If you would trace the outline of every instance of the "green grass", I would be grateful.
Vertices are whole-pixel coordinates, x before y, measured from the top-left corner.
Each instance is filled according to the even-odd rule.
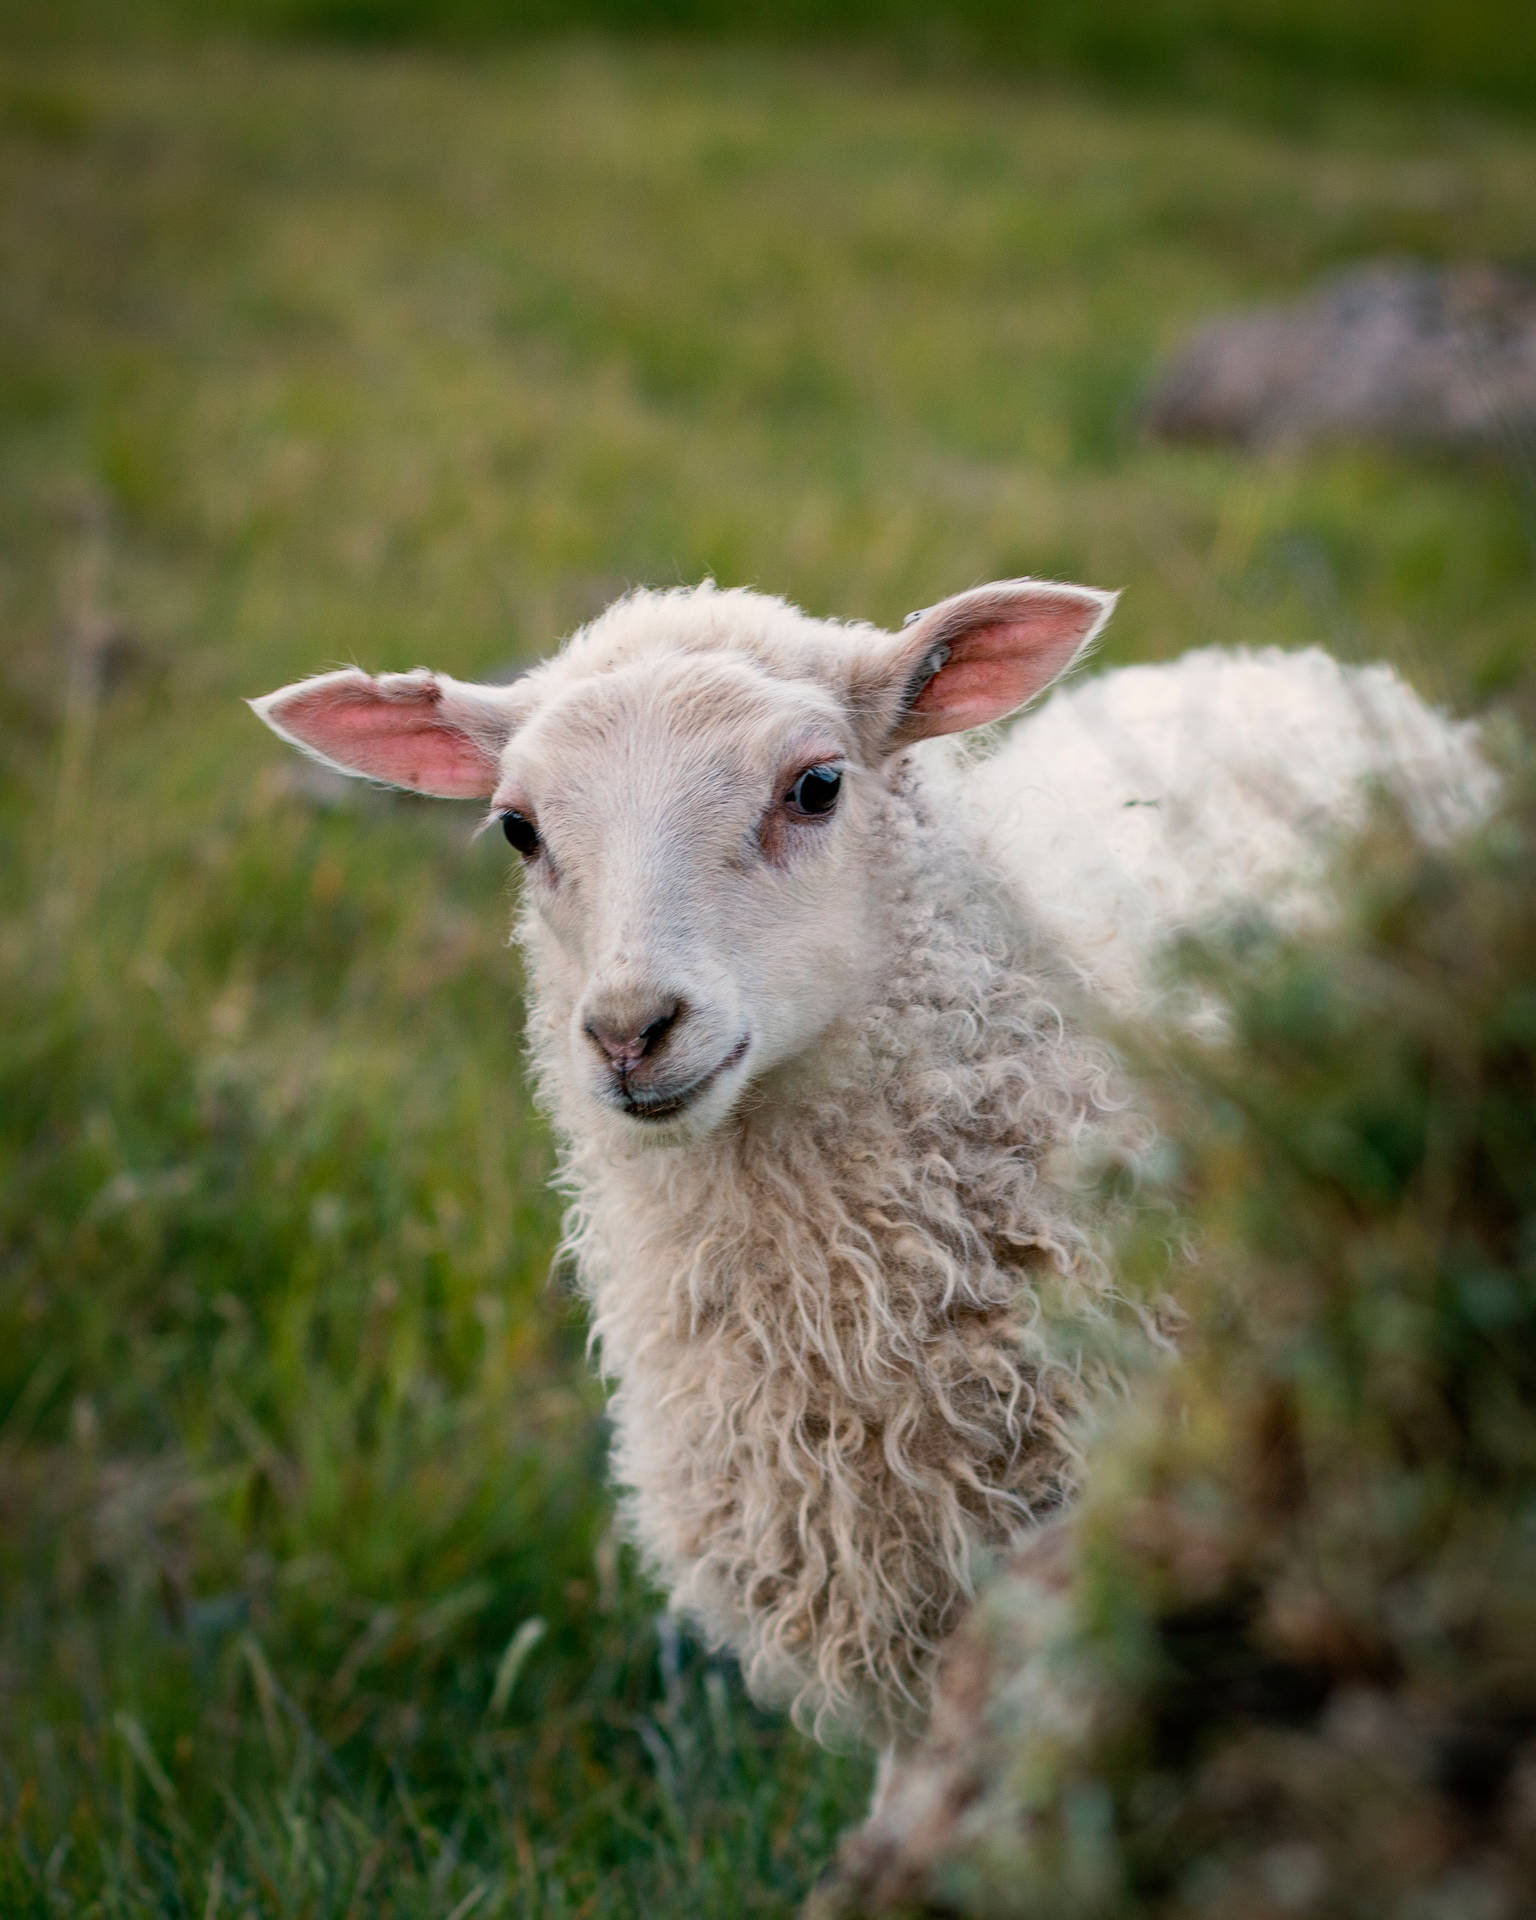
[[[0,1912],[192,1916],[787,1914],[867,1789],[867,1770],[753,1713],[729,1671],[668,1631],[610,1524],[600,1411],[574,1306],[548,1274],[557,1213],[542,1184],[550,1147],[520,1083],[518,972],[504,947],[506,863],[457,808],[309,792],[239,699],[338,660],[484,674],[537,653],[627,582],[719,576],[887,622],[969,582],[1027,570],[1128,587],[1107,658],[1154,658],[1208,640],[1314,640],[1399,660],[1432,694],[1475,705],[1519,677],[1536,609],[1532,506],[1521,467],[1394,464],[1359,453],[1271,463],[1144,444],[1134,402],[1157,353],[1210,308],[1285,291],[1360,253],[1509,254],[1528,245],[1536,137],[1453,109],[1318,97],[1308,138],[1196,110],[1053,90],[907,80],[765,54],[551,45],[464,59],[226,46],[12,53],[0,69],[0,1802]],[[529,1620],[546,1628],[510,1684],[502,1659]]]

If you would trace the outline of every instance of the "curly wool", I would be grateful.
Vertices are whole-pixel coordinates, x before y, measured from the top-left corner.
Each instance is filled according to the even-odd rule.
[[[998,1549],[1064,1502],[1077,1474],[1075,1432],[1088,1390],[1075,1356],[1049,1335],[1045,1306],[1057,1300],[1078,1316],[1104,1309],[1108,1283],[1065,1170],[1051,1164],[1089,1125],[1123,1111],[1108,1052],[1070,1030],[1048,997],[1048,968],[1020,965],[1031,933],[959,835],[924,815],[922,774],[909,762],[877,821],[887,916],[882,993],[820,1048],[814,1081],[780,1089],[769,1082],[720,1135],[667,1153],[599,1151],[573,1123],[562,1176],[574,1199],[567,1229],[602,1366],[612,1379],[613,1461],[629,1529],[656,1578],[713,1641],[735,1650],[758,1697],[787,1704],[815,1732],[897,1740],[923,1720],[934,1657],[973,1594],[979,1550]],[[534,1048],[545,1096],[558,1112],[564,1095],[555,1044]]]

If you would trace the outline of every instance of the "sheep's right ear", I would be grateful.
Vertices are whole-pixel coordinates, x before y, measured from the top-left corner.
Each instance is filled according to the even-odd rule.
[[[923,738],[979,727],[1002,718],[1029,702],[1077,660],[1094,641],[1113,610],[1117,594],[1073,584],[1024,578],[998,582],[957,594],[914,616],[858,678],[856,701],[885,752],[897,751]]]
[[[426,670],[373,676],[354,668],[308,678],[248,703],[267,726],[303,752],[338,771],[437,796],[455,798],[490,797],[498,780],[500,754],[519,719],[522,704],[515,687],[472,686]]]

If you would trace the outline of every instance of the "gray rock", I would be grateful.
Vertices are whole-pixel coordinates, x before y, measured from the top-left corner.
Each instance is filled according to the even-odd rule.
[[[1470,264],[1440,268],[1404,262],[1379,262],[1344,271],[1300,303],[1257,310],[1207,324],[1191,338],[1160,377],[1146,406],[1149,431],[1163,439],[1225,441],[1256,448],[1347,441],[1472,450],[1497,449],[1536,433],[1536,281],[1509,268]]]

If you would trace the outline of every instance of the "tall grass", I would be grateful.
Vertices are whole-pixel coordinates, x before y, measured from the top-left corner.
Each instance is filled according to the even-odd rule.
[[[1130,587],[1108,657],[1155,657],[1209,639],[1312,640],[1394,655],[1433,693],[1473,704],[1519,675],[1536,600],[1529,515],[1515,474],[1333,454],[1274,466],[1142,443],[1134,404],[1156,352],[1194,317],[1368,251],[1517,250],[1536,185],[1536,142],[1490,121],[1321,99],[1312,144],[1189,109],[890,78],[758,53],[535,46],[474,57],[243,46],[15,49],[0,82],[0,1582],[0,1909],[9,1914],[785,1913],[867,1786],[863,1762],[820,1754],[746,1706],[732,1674],[668,1628],[610,1525],[601,1418],[577,1315],[550,1268],[548,1141],[523,1092],[503,861],[455,809],[332,789],[285,762],[239,699],[336,660],[492,673],[540,651],[626,581],[720,576],[890,621],[969,581],[1029,570]]]

